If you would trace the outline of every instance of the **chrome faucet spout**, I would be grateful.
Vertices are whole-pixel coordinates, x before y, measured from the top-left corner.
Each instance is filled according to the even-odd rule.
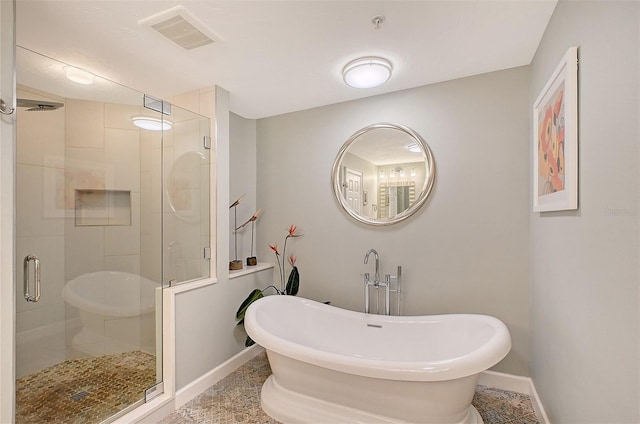
[[[380,281],[379,268],[379,257],[378,252],[374,249],[370,249],[366,254],[364,260],[364,264],[368,263],[369,256],[372,252],[373,253],[375,257],[375,275],[374,279],[375,283]]]

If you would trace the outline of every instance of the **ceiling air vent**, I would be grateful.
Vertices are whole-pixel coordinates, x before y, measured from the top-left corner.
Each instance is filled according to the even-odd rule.
[[[141,20],[138,23],[152,28],[161,34],[185,49],[190,50],[222,40],[217,34],[195,18],[182,6],[177,6]]]

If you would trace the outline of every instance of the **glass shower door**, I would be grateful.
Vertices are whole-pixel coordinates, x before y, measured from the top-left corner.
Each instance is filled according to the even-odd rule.
[[[209,119],[185,109],[172,105],[170,116],[165,118],[171,121],[171,128],[164,132],[164,169],[165,199],[163,223],[164,247],[163,274],[165,283],[177,284],[187,281],[210,277],[210,154],[211,148]]]
[[[94,83],[83,85],[65,78],[70,66],[18,47],[17,57],[18,103],[17,114],[16,205],[16,423],[56,422],[77,423],[109,420],[144,402],[146,390],[162,380],[161,334],[162,324],[162,193],[160,176],[162,171],[162,131],[137,127],[136,118],[161,123],[163,114],[143,107],[143,94],[91,75],[84,75]]]

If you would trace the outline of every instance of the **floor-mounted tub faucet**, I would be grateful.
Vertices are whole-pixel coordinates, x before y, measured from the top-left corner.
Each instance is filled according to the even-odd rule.
[[[372,252],[375,256],[375,271],[374,282],[379,282],[380,278],[379,271],[379,257],[378,252],[374,249],[370,249],[366,254],[364,260],[364,264],[368,263],[369,256]]]
[[[374,281],[370,280],[370,273],[364,273],[365,301],[365,313],[370,313],[370,298],[369,289],[372,285],[378,288],[379,280],[379,255],[375,249],[370,249],[366,254],[364,260],[364,264],[367,264],[371,253],[375,254],[375,275],[373,280]]]
[[[397,314],[400,315],[400,295],[401,291],[400,287],[401,279],[401,267],[397,266],[397,274],[394,276],[386,274],[384,282],[380,280],[379,265],[379,257],[378,252],[374,249],[370,249],[365,255],[364,264],[368,264],[369,256],[373,253],[375,257],[375,275],[373,280],[370,279],[370,273],[364,273],[365,301],[365,313],[370,313],[370,287],[373,286],[376,290],[376,304],[377,308],[376,313],[379,313],[380,309],[380,301],[379,288],[382,286],[385,292],[384,294],[385,300],[385,314],[390,316],[390,292],[394,292],[396,294],[397,302]],[[393,278],[396,282],[396,289],[391,289],[391,281]]]

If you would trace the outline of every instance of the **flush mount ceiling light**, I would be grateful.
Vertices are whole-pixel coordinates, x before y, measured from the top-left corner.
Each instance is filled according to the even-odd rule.
[[[350,86],[356,88],[371,88],[379,86],[383,84],[391,77],[392,71],[392,65],[388,60],[378,57],[363,57],[350,62],[344,67],[342,72],[345,83]]]
[[[64,66],[63,69],[65,71],[65,75],[67,79],[78,84],[89,85],[93,84],[95,79],[95,75],[91,73],[75,67],[71,66]]]
[[[156,118],[140,116],[132,118],[132,122],[136,127],[144,129],[153,131],[168,130],[172,128],[172,125],[169,121]]]

